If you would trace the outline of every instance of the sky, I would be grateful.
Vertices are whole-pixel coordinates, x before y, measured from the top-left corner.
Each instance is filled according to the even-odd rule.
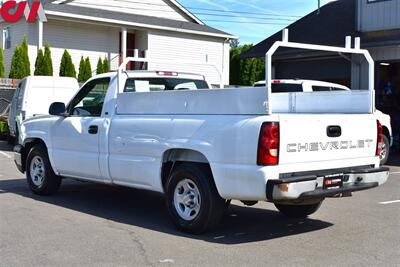
[[[217,29],[230,33],[239,37],[240,44],[256,44],[289,25],[305,15],[317,9],[318,5],[318,0],[177,0],[181,4],[203,21],[206,24]],[[321,6],[331,1],[333,0],[321,0]]]

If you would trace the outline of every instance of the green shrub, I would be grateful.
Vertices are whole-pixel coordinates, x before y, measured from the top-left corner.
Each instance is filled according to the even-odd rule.
[[[25,78],[22,76],[21,65],[21,50],[20,46],[17,45],[14,50],[14,52],[12,58],[10,71],[9,76],[9,78],[14,79],[20,79]]]
[[[110,68],[108,59],[106,58],[108,57],[105,57],[103,63],[103,69],[104,73],[106,73],[110,72]]]
[[[85,70],[85,61],[82,55],[79,66],[78,81],[78,82],[82,83],[86,81],[85,78],[84,74]]]
[[[104,69],[103,62],[101,58],[99,58],[98,61],[96,71],[97,76],[99,74],[100,74],[104,73]]]
[[[41,49],[39,49],[38,52],[35,64],[35,68],[34,75],[37,76],[42,76],[43,74],[43,69],[44,59],[43,50]]]
[[[3,51],[4,50],[0,49],[0,78],[4,78],[6,77],[6,73],[4,60]]]
[[[51,51],[48,43],[46,42],[44,51],[44,55],[42,75],[45,76],[53,76],[53,68],[51,55]]]
[[[60,66],[59,76],[62,77],[72,77],[76,78],[76,72],[75,67],[72,61],[71,55],[69,54],[67,50],[64,50]]]
[[[22,42],[21,47],[20,45],[21,60],[20,65],[21,63],[21,76],[24,77],[30,76],[31,72],[30,67],[30,63],[28,51],[28,47],[27,43],[26,36],[24,36]]]
[[[85,61],[85,81],[91,78],[92,76],[92,70],[90,60],[88,56]]]

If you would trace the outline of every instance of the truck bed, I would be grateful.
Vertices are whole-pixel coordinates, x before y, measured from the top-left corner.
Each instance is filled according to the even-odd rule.
[[[151,92],[137,93],[122,93],[117,96],[117,114],[122,115],[135,114],[137,115],[142,114],[163,115],[167,114],[186,115],[194,115],[198,114],[209,115],[267,115],[267,89],[262,87],[256,88],[253,87],[249,88],[239,88],[204,90]],[[373,102],[373,98],[370,91],[366,90],[359,90],[355,91],[319,92],[278,93],[272,95],[271,99],[272,113],[294,113],[333,114],[365,114],[372,113]]]

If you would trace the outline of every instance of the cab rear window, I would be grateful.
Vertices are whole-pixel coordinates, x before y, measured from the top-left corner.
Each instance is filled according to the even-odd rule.
[[[205,89],[209,89],[208,84],[203,80],[184,79],[170,78],[131,78],[127,80],[124,90],[124,92],[147,92],[160,91],[183,90],[192,90]]]
[[[283,93],[298,92],[302,92],[302,85],[300,84],[279,83],[272,83],[272,93]],[[255,84],[254,87],[265,87],[265,82],[264,84],[260,83],[261,84]]]
[[[272,86],[272,93],[284,93],[297,92],[301,92],[303,91],[302,86],[301,84],[293,84],[277,83],[273,83]]]

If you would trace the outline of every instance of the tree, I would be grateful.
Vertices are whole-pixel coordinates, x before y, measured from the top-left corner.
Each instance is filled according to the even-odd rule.
[[[250,77],[252,69],[253,59],[243,59],[241,60],[240,61],[240,85],[251,85],[250,83],[251,78]],[[244,45],[241,49],[241,53],[243,53],[249,50],[252,46],[252,44],[246,44],[248,45]]]
[[[100,74],[105,73],[102,59],[100,57],[98,60],[96,71],[97,74]]]
[[[85,61],[82,55],[80,62],[79,66],[78,81],[78,82],[82,83],[86,81],[85,78],[85,72],[84,74],[86,66],[85,65]]]
[[[240,54],[246,52],[254,46],[250,44],[237,47],[233,47],[236,45],[231,43],[232,46],[230,56],[230,83],[236,85],[245,85],[249,86],[253,85],[257,81],[265,79],[265,59],[248,58],[250,59],[239,59]]]
[[[71,56],[65,48],[61,61],[59,75],[61,77],[71,77],[76,78],[76,72],[74,64],[73,64]]]
[[[92,70],[90,60],[88,56],[85,61],[85,81],[91,78],[92,76]]]
[[[88,56],[85,60],[82,55],[80,62],[78,78],[78,81],[81,83],[85,82],[92,77],[92,71],[89,57]]]
[[[43,70],[42,75],[47,76],[53,76],[53,68],[51,55],[51,51],[48,43],[46,42],[45,46],[44,55],[43,66]]]
[[[103,69],[104,73],[106,73],[110,72],[110,68],[108,59],[106,58],[108,57],[105,57],[103,63]]]
[[[239,46],[239,40],[237,39],[234,39],[230,40],[230,47],[233,48],[238,48]]]
[[[12,58],[10,71],[9,76],[9,78],[14,79],[20,79],[25,78],[22,76],[21,65],[21,50],[20,46],[17,45],[14,50],[14,52]]]
[[[6,77],[6,73],[4,60],[3,51],[4,50],[0,49],[0,78],[4,78]]]
[[[28,47],[27,43],[26,36],[24,36],[20,47],[20,57],[21,63],[20,61],[21,67],[21,76],[24,77],[30,76],[31,72],[30,67],[30,63],[28,51]]]
[[[41,49],[39,49],[37,55],[36,61],[35,64],[35,68],[34,75],[37,76],[42,76],[43,74],[43,69],[44,59],[43,50]]]
[[[230,54],[230,84],[237,85],[241,84],[240,83],[240,60],[238,57],[240,53],[240,48],[232,48]]]

